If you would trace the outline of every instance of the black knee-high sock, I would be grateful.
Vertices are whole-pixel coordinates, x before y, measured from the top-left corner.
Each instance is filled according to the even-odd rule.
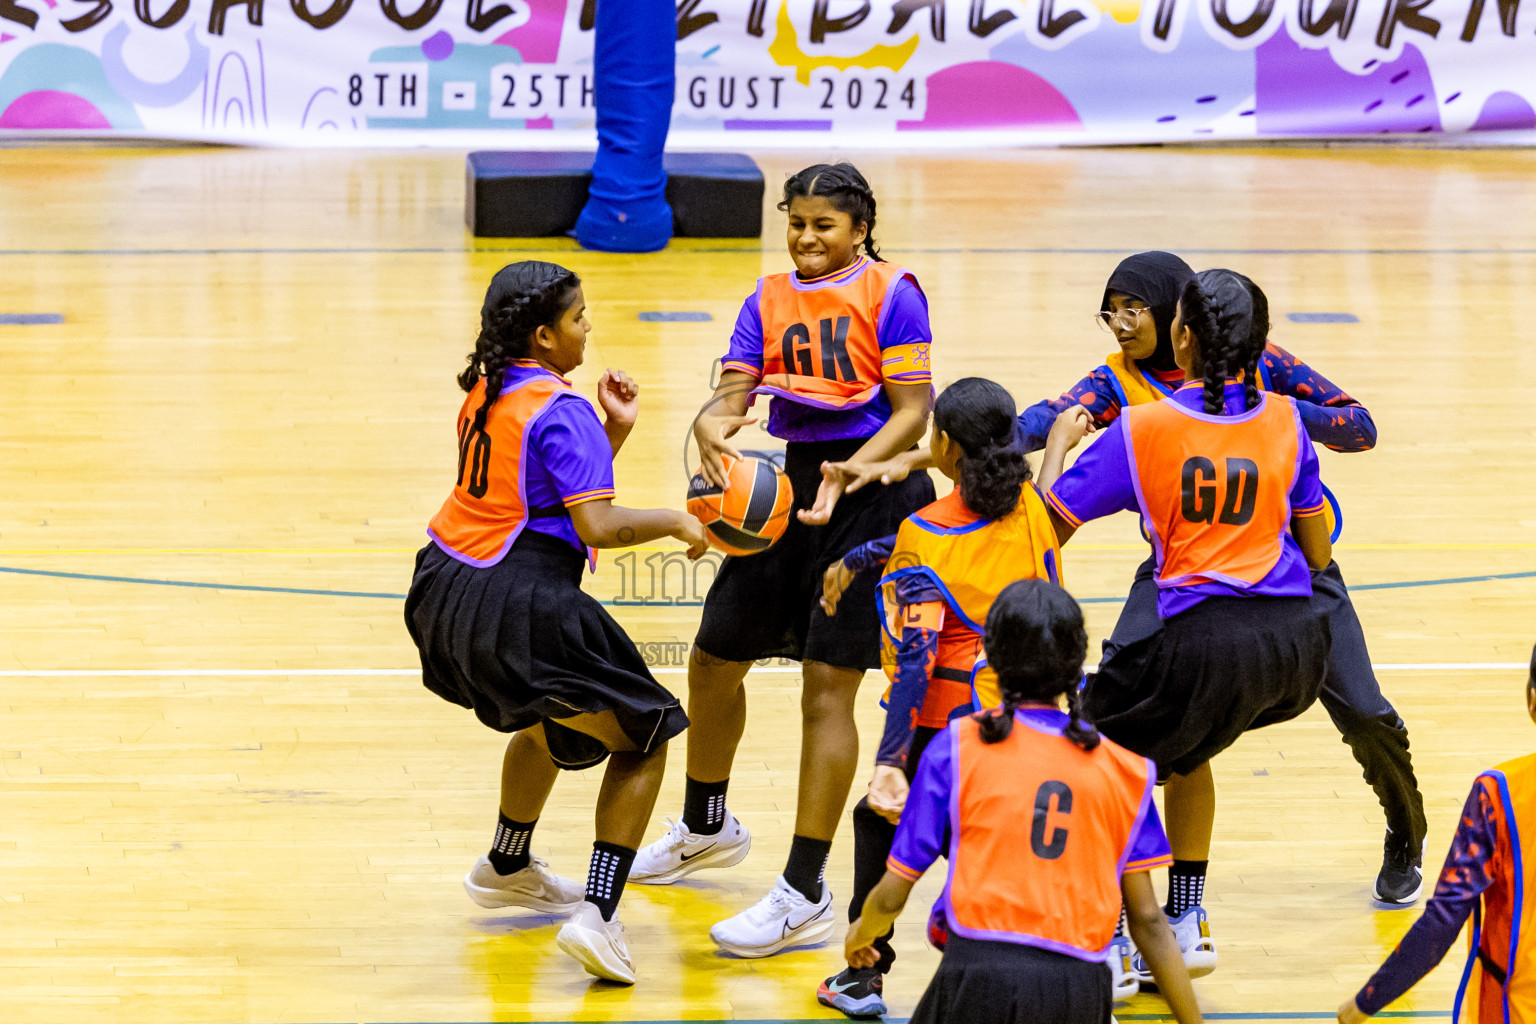
[[[823,894],[823,875],[832,844],[830,840],[819,840],[797,835],[793,836],[791,850],[783,873],[786,883],[799,892],[812,903],[819,903]]]
[[[1192,907],[1202,905],[1208,861],[1185,861],[1175,860],[1169,870],[1169,896],[1164,908],[1167,916],[1176,918]]]
[[[593,851],[587,879],[585,899],[599,908],[605,921],[611,921],[624,890],[637,850],[627,847],[598,841],[593,843]]]
[[[516,822],[498,812],[498,822],[492,846],[487,856],[494,869],[500,874],[507,875],[528,867],[531,858],[528,852],[530,838],[537,822]]]
[[[685,777],[685,797],[683,813],[683,823],[688,830],[699,835],[714,835],[719,833],[723,827],[726,813],[726,794],[730,779],[712,783],[701,782],[690,777]]]

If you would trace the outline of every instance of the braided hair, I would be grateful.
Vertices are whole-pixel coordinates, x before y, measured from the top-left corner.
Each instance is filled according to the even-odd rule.
[[[987,615],[984,644],[988,665],[995,671],[1004,701],[1001,710],[979,713],[980,736],[985,743],[998,743],[1010,736],[1018,706],[1027,701],[1052,701],[1065,692],[1070,716],[1063,735],[1084,751],[1097,748],[1101,736],[1083,716],[1079,687],[1088,642],[1081,607],[1063,588],[1046,580],[1030,579],[1013,582],[1000,593]]]
[[[1008,391],[991,380],[969,376],[952,384],[939,396],[934,409],[934,425],[960,447],[959,465],[961,498],[971,511],[986,519],[997,519],[1009,515],[1017,507],[1024,482],[1030,478],[1030,470],[1022,448],[1017,442],[1016,405]]]
[[[505,266],[495,275],[487,291],[481,314],[481,327],[474,349],[467,358],[467,366],[456,378],[461,389],[470,393],[481,379],[486,380],[486,397],[476,415],[475,429],[483,430],[489,410],[499,395],[507,372],[514,360],[529,358],[534,333],[541,327],[556,324],[569,307],[581,280],[573,272],[556,264],[539,261],[522,261]]]
[[[850,216],[855,227],[861,224],[865,225],[866,231],[863,247],[867,256],[874,261],[882,262],[874,236],[876,220],[876,201],[873,191],[861,173],[850,163],[841,162],[834,164],[818,164],[810,166],[789,177],[784,184],[782,201],[776,207],[781,211],[787,211],[794,198],[825,197],[835,209]]]
[[[1245,391],[1245,409],[1252,409],[1259,403],[1258,364],[1266,344],[1270,325],[1267,299],[1262,290],[1247,277],[1229,270],[1218,269],[1200,272],[1185,286],[1180,302],[1181,319],[1198,340],[1196,365],[1192,370],[1204,381],[1204,411],[1209,415],[1222,415],[1224,411],[1225,382],[1242,374]]]

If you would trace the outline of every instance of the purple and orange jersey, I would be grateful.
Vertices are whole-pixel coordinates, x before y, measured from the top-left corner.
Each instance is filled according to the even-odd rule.
[[[1297,399],[1299,412],[1312,440],[1338,452],[1369,451],[1376,443],[1377,431],[1368,409],[1302,361],[1273,343],[1267,345],[1260,362],[1261,386],[1270,391]],[[1105,428],[1116,420],[1127,403],[1124,386],[1108,363],[1090,372],[1084,379],[1057,399],[1044,400],[1024,410],[1019,419],[1027,452],[1043,448],[1051,426],[1062,411],[1077,404],[1088,410],[1097,428]],[[1143,370],[1147,383],[1169,395],[1183,383],[1181,370],[1166,375]]]
[[[1355,998],[1362,1012],[1375,1015],[1408,991],[1444,958],[1469,918],[1474,917],[1469,960],[1458,995],[1455,1019],[1484,1024],[1532,1024],[1536,1019],[1536,954],[1529,940],[1535,894],[1536,869],[1530,849],[1521,849],[1521,832],[1529,842],[1536,819],[1536,755],[1530,755],[1479,775],[1470,791],[1434,892],[1423,913]],[[1459,1013],[1464,1004],[1470,1013]]]
[[[929,353],[932,340],[926,299],[910,270],[860,256],[848,267],[820,278],[802,281],[792,272],[762,277],[738,316],[721,369],[748,374],[756,383],[753,393],[772,395],[767,427],[774,436],[793,442],[872,437],[891,416],[891,407],[882,385],[930,383]]]
[[[1198,382],[1183,386],[1170,399],[1133,406],[1113,423],[1055,483],[1045,500],[1072,527],[1123,510],[1138,511],[1152,532],[1160,617],[1168,619],[1211,596],[1306,596],[1312,594],[1310,567],[1287,527],[1292,516],[1322,515],[1325,506],[1314,449],[1296,411],[1298,403],[1287,397],[1261,392],[1259,406],[1248,410],[1243,385],[1228,381],[1225,390],[1225,415],[1211,416],[1203,411],[1203,386]]]
[[[479,430],[474,426],[487,389],[484,379],[466,396],[458,416],[459,454],[458,476],[451,494],[430,524],[428,534],[448,555],[479,568],[499,563],[525,527],[565,540],[595,563],[595,553],[581,542],[567,509],[584,502],[615,498],[611,445],[591,404],[574,391],[570,382],[530,360],[517,360],[508,371],[501,390]]]
[[[1105,961],[1121,910],[1121,875],[1171,865],[1171,852],[1152,798],[1156,772],[1151,762],[1105,739],[1091,752],[1079,748],[1063,735],[1068,716],[1056,709],[1039,706],[1019,709],[1011,735],[997,744],[983,743],[974,718],[960,718],[929,744],[917,769],[886,867],[908,881],[917,881],[943,853],[948,857],[948,876],[934,912],[944,930],[966,938],[1028,945],[1089,961]]]

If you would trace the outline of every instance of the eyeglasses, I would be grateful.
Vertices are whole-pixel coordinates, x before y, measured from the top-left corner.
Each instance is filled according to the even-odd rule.
[[[1150,308],[1129,308],[1118,312],[1100,311],[1094,314],[1094,318],[1106,331],[1113,333],[1117,330],[1136,331],[1141,315],[1151,313]]]

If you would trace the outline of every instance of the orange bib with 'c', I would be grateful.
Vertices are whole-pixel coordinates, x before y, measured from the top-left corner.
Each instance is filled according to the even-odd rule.
[[[952,725],[955,745],[954,784],[958,792],[951,799],[950,874],[946,889],[950,928],[965,938],[1016,941],[1085,958],[1099,957],[1113,938],[1121,905],[1120,872],[1138,866],[1124,863],[1136,824],[1156,782],[1152,763],[1104,738],[1093,751],[1084,751],[1054,729],[1046,730],[1020,715],[1007,739],[992,745],[982,742],[977,721],[963,718]]]
[[[928,344],[901,345],[882,351],[878,338],[887,298],[899,279],[916,280],[906,268],[863,258],[828,282],[799,283],[790,272],[762,278],[758,306],[764,338],[763,375],[755,390],[828,410],[860,407],[875,399],[884,381],[900,382],[908,372],[927,380]]]

